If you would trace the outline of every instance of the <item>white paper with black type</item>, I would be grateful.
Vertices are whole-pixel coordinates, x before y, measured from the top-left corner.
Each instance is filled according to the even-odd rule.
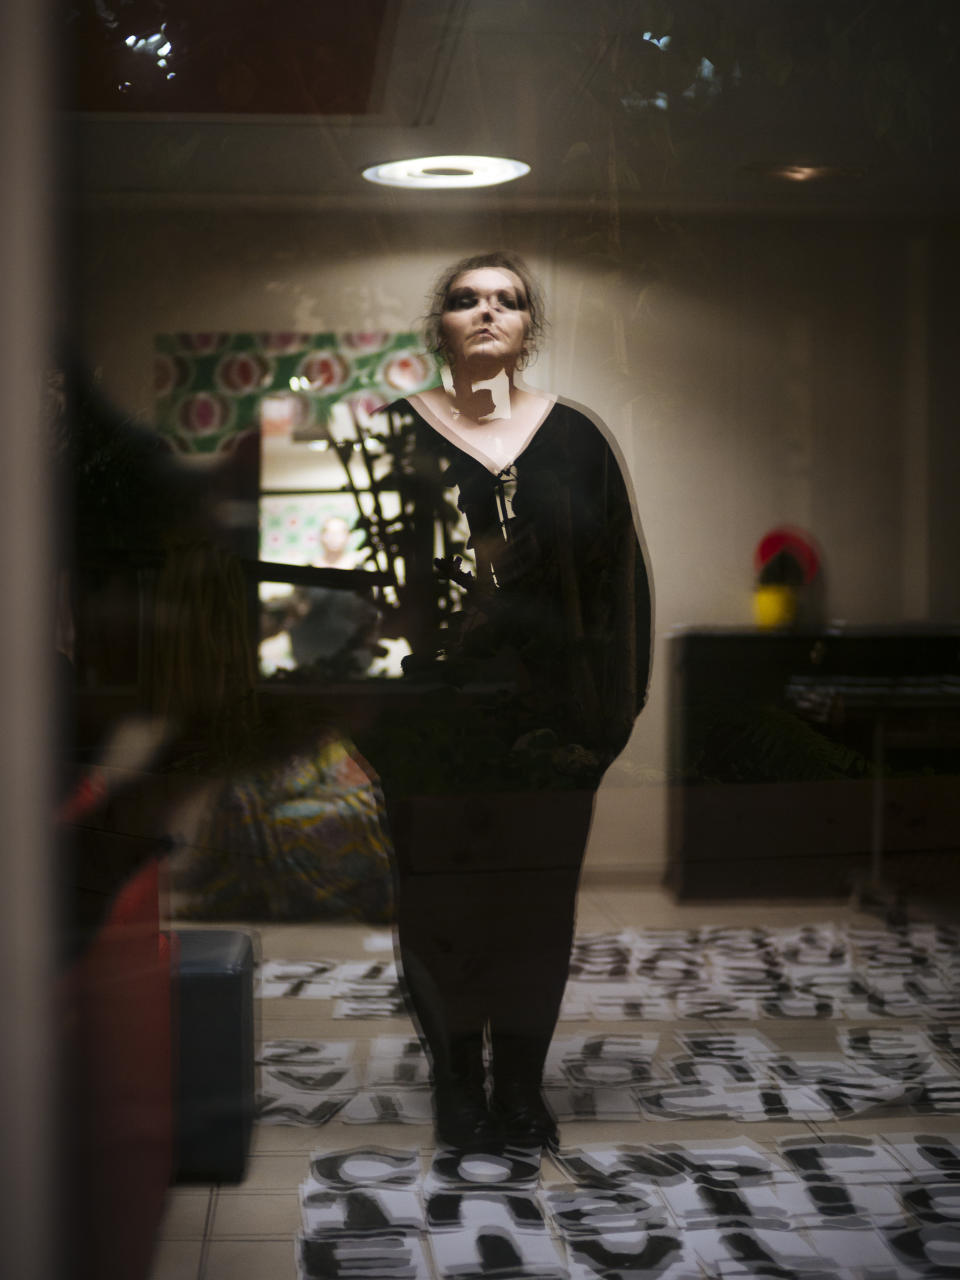
[[[673,1224],[685,1231],[718,1227],[745,1227],[781,1230],[791,1226],[791,1207],[795,1207],[789,1184],[738,1186],[734,1178],[700,1176],[697,1180],[688,1179],[659,1189]]]
[[[425,1056],[422,1043],[415,1035],[380,1035],[371,1040],[368,1047],[368,1060],[380,1060],[387,1061],[421,1059]]]
[[[741,1187],[786,1181],[791,1177],[785,1163],[746,1138],[734,1141],[704,1141],[696,1143],[667,1143],[562,1150],[554,1155],[554,1162],[576,1183],[581,1186],[616,1189],[673,1185],[698,1178],[713,1178],[726,1182],[732,1179]]]
[[[417,1183],[420,1175],[419,1153],[414,1150],[366,1146],[333,1151],[315,1151],[310,1158],[310,1180],[320,1188],[338,1191],[345,1191],[362,1187],[381,1187],[385,1186],[410,1187]]]
[[[852,1230],[846,1227],[825,1225],[808,1228],[803,1235],[809,1240],[817,1257],[824,1263],[841,1268],[858,1269],[868,1273],[872,1271],[898,1275],[898,1260],[887,1239],[880,1230],[873,1227]]]
[[[622,979],[630,975],[636,937],[631,930],[612,933],[579,935],[575,938],[571,951],[569,977],[579,981],[602,981]]]
[[[338,965],[332,977],[335,996],[350,998],[369,995],[378,996],[391,994],[396,991],[399,982],[397,970],[394,959],[386,959],[371,961],[351,961]]]
[[[697,1260],[687,1241],[675,1232],[641,1230],[603,1233],[591,1238],[573,1238],[567,1241],[571,1280],[593,1280],[597,1277],[641,1277],[645,1280],[702,1280],[702,1273]]]
[[[333,1191],[310,1181],[300,1185],[301,1217],[304,1235],[314,1237],[335,1234],[392,1234],[398,1231],[422,1231],[426,1224],[420,1196],[416,1188],[386,1186],[357,1188],[347,1191]]]
[[[787,1137],[777,1142],[778,1149],[787,1165],[798,1174],[811,1180],[838,1180],[844,1183],[891,1183],[909,1181],[909,1175],[903,1164],[889,1144],[858,1135],[831,1134],[823,1141],[799,1137]]]
[[[257,1099],[258,1119],[267,1123],[322,1124],[341,1110],[353,1096],[359,1084],[358,1071],[352,1066],[321,1063],[292,1067],[272,1064],[261,1066]]]
[[[838,1041],[843,1054],[855,1060],[870,1062],[876,1069],[880,1064],[893,1061],[932,1059],[934,1051],[932,1042],[922,1029],[910,1027],[874,1027],[841,1028],[838,1032]]]
[[[430,1084],[430,1068],[425,1056],[418,1059],[410,1058],[383,1059],[373,1058],[368,1060],[365,1073],[365,1084],[368,1090],[375,1092],[391,1092],[395,1089],[428,1088]]]
[[[625,1231],[666,1229],[667,1215],[665,1205],[658,1188],[631,1188],[627,1190],[606,1190],[597,1188],[570,1186],[549,1189],[543,1193],[550,1216],[557,1230],[565,1237],[590,1237],[610,1231]]]
[[[655,1080],[659,1077],[650,1059],[580,1056],[570,1056],[563,1060],[556,1071],[551,1074],[549,1082],[557,1086],[565,1084],[581,1087],[603,1089],[627,1088]]]
[[[641,983],[630,985],[623,984],[619,995],[600,988],[590,1001],[590,1009],[593,1016],[600,1021],[639,1021],[670,1022],[675,1019],[675,1003],[673,999],[650,994]]]
[[[298,1269],[301,1280],[381,1280],[432,1280],[433,1273],[419,1234],[410,1232],[382,1236],[342,1234],[338,1236],[318,1238],[299,1237],[297,1244]]]
[[[947,1180],[941,1181],[930,1180],[924,1183],[902,1188],[901,1198],[904,1209],[917,1221],[928,1224],[956,1223],[960,1222],[960,1182]]]
[[[953,1222],[937,1225],[922,1224],[902,1231],[892,1230],[886,1234],[886,1240],[891,1252],[897,1261],[896,1276],[916,1276],[936,1277],[940,1280],[951,1280],[960,1273],[960,1224]]]
[[[407,1015],[405,1000],[399,993],[392,995],[364,995],[336,1000],[333,1007],[333,1017],[337,1019],[369,1019],[402,1017]]]
[[[648,1118],[662,1120],[695,1119],[728,1119],[745,1122],[804,1120],[830,1120],[878,1105],[875,1095],[856,1097],[851,1093],[825,1090],[804,1085],[766,1084],[673,1085],[636,1089],[635,1095],[642,1111]],[[890,1089],[891,1096],[901,1096],[901,1086],[893,1085]]]
[[[296,1067],[309,1067],[319,1064],[331,1066],[345,1066],[353,1060],[355,1041],[323,1041],[285,1038],[264,1041],[256,1056],[257,1062]]]
[[[570,1084],[589,1087],[625,1087],[657,1078],[652,1061],[660,1038],[655,1032],[635,1035],[597,1035],[582,1037],[564,1037],[555,1039],[548,1052],[544,1077],[545,1084],[558,1087]]]
[[[933,1180],[955,1180],[960,1182],[960,1134],[947,1135],[919,1134],[908,1137],[900,1134],[892,1135],[885,1140],[885,1146],[904,1169],[918,1182]]]
[[[639,1108],[633,1092],[628,1088],[593,1088],[585,1086],[549,1087],[543,1090],[543,1095],[549,1109],[559,1122],[597,1120],[637,1120],[639,1113]]]
[[[568,984],[563,996],[558,1016],[560,1022],[569,1021],[578,1022],[590,1019],[593,1015],[591,1002],[589,998],[571,989],[572,984]]]
[[[960,1019],[960,936],[955,929],[916,924],[904,929],[850,929],[836,925],[812,924],[788,929],[735,929],[709,926],[691,930],[627,930],[578,937],[573,945],[571,975],[560,1016],[567,1018],[595,1017],[612,1020],[673,1020],[678,1017],[774,1019]],[[384,959],[338,965],[331,961],[265,961],[261,967],[257,990],[263,995],[338,998],[337,1017],[393,1017],[402,1011],[398,990],[393,986],[392,961]]]
[[[721,1088],[734,1084],[769,1082],[774,1078],[767,1064],[768,1060],[762,1059],[754,1063],[747,1060],[685,1057],[673,1057],[667,1063],[669,1072],[675,1082],[681,1084]]]
[[[905,1184],[849,1181],[839,1178],[820,1180],[797,1179],[797,1191],[803,1198],[792,1214],[793,1224],[799,1228],[830,1224],[849,1229],[856,1228],[862,1229],[874,1225],[889,1227],[905,1225],[910,1218],[902,1196],[906,1190]]]
[[[364,951],[372,953],[393,953],[394,947],[394,938],[392,933],[387,931],[374,933],[364,936],[363,945]]]
[[[960,1067],[960,1025],[933,1025],[926,1028],[926,1032],[931,1043],[936,1051],[949,1060],[954,1068]]]
[[[473,1186],[465,1189],[443,1189],[434,1191],[425,1197],[427,1226],[432,1231],[462,1231],[475,1232],[487,1226],[501,1228],[509,1233],[543,1233],[546,1229],[544,1214],[537,1197],[529,1191],[497,1189]]]
[[[679,1031],[676,1038],[689,1056],[730,1060],[752,1060],[779,1056],[782,1052],[773,1042],[759,1032],[751,1031]]]
[[[708,1273],[730,1276],[763,1275],[790,1275],[795,1272],[804,1277],[812,1270],[822,1276],[837,1274],[832,1270],[827,1272],[813,1245],[803,1236],[788,1229],[738,1228],[726,1229],[713,1227],[685,1232],[683,1237],[692,1254],[708,1269]]]
[[[507,1230],[501,1227],[492,1226],[469,1230],[431,1233],[430,1242],[438,1276],[448,1278],[479,1280],[560,1280],[568,1275],[565,1258],[552,1238],[544,1231],[538,1234]]]
[[[330,960],[265,960],[259,965],[255,987],[255,994],[261,998],[289,998],[330,999],[333,994],[333,976],[338,964]]]
[[[331,1094],[352,1096],[360,1085],[360,1076],[356,1066],[318,1062],[311,1065],[290,1066],[273,1063],[261,1065],[261,1087],[263,1092],[274,1094],[287,1092],[291,1098],[307,1098]]]
[[[365,1091],[357,1093],[351,1098],[341,1113],[343,1122],[356,1124],[399,1123],[421,1125],[430,1124],[432,1117],[432,1106],[430,1093],[425,1090],[406,1088],[392,1091]]]
[[[747,1138],[741,1137],[732,1140],[702,1140],[683,1143],[669,1142],[660,1143],[651,1149],[670,1160],[686,1179],[706,1178],[727,1182],[731,1180],[743,1187],[777,1183],[789,1180],[790,1175],[784,1163],[764,1148]]]
[[[315,1127],[325,1124],[340,1112],[348,1102],[349,1095],[331,1095],[299,1099],[275,1096],[265,1093],[257,1093],[256,1116],[259,1123],[275,1125],[297,1125]]]
[[[374,1039],[370,1044],[366,1069],[366,1083],[368,1088],[374,1091],[391,1092],[396,1088],[428,1087],[430,1079],[430,1068],[421,1043],[415,1036],[382,1036]]]
[[[520,1190],[530,1190],[536,1187],[540,1178],[541,1153],[539,1149],[506,1146],[490,1152],[464,1152],[440,1146],[435,1152],[424,1185],[424,1193],[428,1196],[443,1190],[466,1190],[472,1188],[490,1188]]]

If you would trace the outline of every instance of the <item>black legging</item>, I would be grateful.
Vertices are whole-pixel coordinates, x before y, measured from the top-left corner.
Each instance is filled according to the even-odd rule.
[[[593,790],[426,796],[387,796],[387,811],[396,855],[398,941],[406,989],[438,1082],[458,1073],[458,1047],[477,1042],[489,1025],[495,1077],[538,1084],[559,1012],[569,967],[578,879],[593,809]]]

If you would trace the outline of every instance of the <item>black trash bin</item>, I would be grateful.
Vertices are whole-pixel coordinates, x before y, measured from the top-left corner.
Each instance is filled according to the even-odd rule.
[[[253,978],[255,954],[252,935],[238,930],[177,930],[179,946],[179,980],[177,984],[175,1014],[177,1081],[175,1096],[177,1100],[175,1182],[241,1182],[245,1174],[254,1117],[255,1093]]]

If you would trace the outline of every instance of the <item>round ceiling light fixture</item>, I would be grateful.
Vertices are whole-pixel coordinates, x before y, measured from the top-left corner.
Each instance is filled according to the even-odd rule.
[[[444,155],[409,159],[374,165],[364,170],[362,177],[377,184],[412,189],[455,189],[497,185],[522,177],[530,171],[530,166],[521,161],[497,157],[460,155]]]

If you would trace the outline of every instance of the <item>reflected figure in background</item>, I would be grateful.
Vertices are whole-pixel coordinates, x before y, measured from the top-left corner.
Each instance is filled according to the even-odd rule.
[[[367,671],[375,657],[380,619],[379,612],[368,596],[344,587],[312,586],[298,588],[269,596],[261,610],[261,636],[259,655],[262,668],[268,673],[281,669],[292,670],[322,662],[335,665],[343,677],[355,677]],[[310,563],[317,568],[349,570],[357,566],[357,554],[350,545],[351,529],[349,522],[340,515],[327,516],[321,528],[317,553]]]
[[[377,610],[370,600],[351,591],[326,587],[307,587],[294,590],[287,626],[294,665],[301,667],[340,655],[349,655],[351,667],[359,672],[367,669],[372,661],[379,618]],[[351,532],[349,523],[341,516],[330,516],[324,522],[320,532],[318,553],[312,562],[317,568],[350,569],[356,567],[356,556],[349,545]]]
[[[387,407],[392,432],[405,431],[410,443],[403,463],[415,486],[426,551],[406,562],[407,587],[421,603],[402,699],[385,699],[376,727],[360,744],[382,779],[396,859],[398,951],[408,996],[432,1063],[437,1139],[459,1148],[553,1144],[557,1128],[540,1092],[544,1062],[557,1020],[569,966],[577,885],[597,787],[606,768],[625,745],[647,690],[652,610],[646,570],[625,478],[604,433],[581,411],[515,381],[544,331],[543,300],[523,261],[512,254],[497,253],[459,261],[438,281],[427,323],[427,341],[449,366],[448,384]],[[446,602],[431,612],[430,598]]]
[[[329,516],[324,520],[319,537],[319,552],[313,562],[317,567],[351,569],[356,566],[356,556],[349,546],[351,531],[349,522],[341,516]]]

